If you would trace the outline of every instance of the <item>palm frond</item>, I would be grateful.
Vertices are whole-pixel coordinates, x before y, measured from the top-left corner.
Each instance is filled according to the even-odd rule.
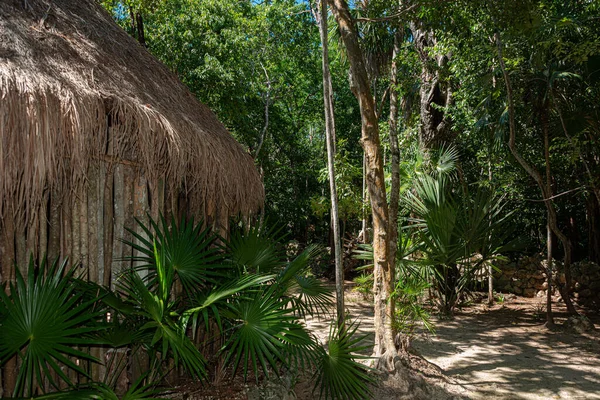
[[[203,222],[195,223],[193,218],[188,219],[182,218],[177,224],[173,217],[169,225],[162,215],[159,221],[155,221],[148,215],[149,227],[137,218],[136,222],[144,234],[139,234],[135,230],[126,228],[136,240],[123,242],[142,254],[128,259],[137,263],[136,269],[150,269],[149,277],[153,280],[156,269],[154,246],[165,258],[165,263],[169,265],[175,275],[181,282],[186,292],[190,294],[207,285],[218,281],[224,275],[222,254],[219,248],[215,246],[218,236],[212,232],[211,227],[203,227]]]
[[[362,399],[371,398],[370,386],[374,384],[374,379],[369,373],[369,368],[354,360],[365,357],[356,356],[355,354],[369,347],[361,344],[365,337],[356,335],[358,324],[345,324],[339,329],[335,323],[331,325],[328,342],[325,349],[321,349],[316,371],[313,377],[315,382],[314,391],[319,387],[319,397],[327,399]]]
[[[248,370],[250,366],[258,379],[259,365],[265,375],[269,376],[269,367],[277,373],[278,362],[285,364],[288,360],[285,351],[287,347],[286,343],[293,337],[290,333],[296,330],[297,325],[291,310],[283,307],[278,295],[278,291],[271,287],[265,291],[258,292],[248,299],[242,299],[230,306],[228,316],[233,323],[232,332],[224,348],[226,354],[225,363],[233,362],[234,374],[241,364],[243,368],[244,379],[247,379]]]
[[[254,272],[269,273],[283,266],[281,261],[285,255],[280,244],[281,241],[285,235],[281,234],[282,227],[278,228],[273,227],[265,229],[265,225],[254,224],[248,227],[242,227],[231,232],[229,240],[227,240],[225,245],[228,256],[229,262],[239,268],[241,272]]]
[[[9,284],[8,293],[0,289],[0,301],[3,317],[0,327],[0,365],[17,355],[22,359],[22,366],[19,370],[13,396],[25,395],[32,396],[36,387],[42,386],[45,378],[51,385],[58,388],[58,384],[53,377],[52,371],[63,381],[70,385],[74,385],[66,370],[70,370],[87,377],[87,372],[74,362],[73,358],[99,362],[88,354],[78,350],[73,346],[90,346],[97,342],[88,335],[100,328],[92,323],[101,317],[101,312],[92,310],[92,305],[96,300],[83,301],[83,293],[75,291],[76,287],[72,280],[73,270],[65,273],[67,260],[60,264],[56,262],[46,271],[45,261],[37,272],[31,259],[26,280],[16,268],[16,283]]]

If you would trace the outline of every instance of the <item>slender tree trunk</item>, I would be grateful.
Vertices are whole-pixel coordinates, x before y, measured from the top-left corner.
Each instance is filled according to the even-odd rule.
[[[266,92],[264,96],[265,100],[264,115],[264,119],[265,121],[259,137],[254,155],[254,159],[258,162],[260,153],[266,136],[268,131],[271,99],[271,92],[272,84],[268,72],[265,67],[261,64],[265,75],[267,88]]]
[[[555,325],[552,310],[552,278],[553,256],[552,257],[553,238],[552,231],[549,225],[547,225],[547,268],[546,272],[547,276],[547,287],[546,310],[546,328],[553,328]]]
[[[362,217],[362,243],[369,243],[368,226],[368,215],[367,210],[365,205],[368,203],[369,199],[368,197],[366,177],[366,156],[363,152],[362,175],[362,200],[363,204]]]
[[[394,276],[388,259],[389,249],[389,238],[388,234],[389,216],[383,166],[382,149],[379,136],[378,122],[375,112],[375,105],[370,89],[363,54],[358,42],[357,32],[347,4],[344,0],[331,0],[332,10],[337,21],[341,36],[346,48],[354,84],[353,91],[358,100],[360,108],[362,125],[361,130],[361,143],[366,156],[367,185],[371,201],[373,225],[374,283],[374,313],[375,335],[374,355],[377,367],[391,370],[395,368],[393,361],[397,351],[394,341],[394,334],[391,323],[394,313],[393,304],[390,300],[390,295],[394,288]]]
[[[551,228],[553,233],[558,237],[562,244],[565,253],[564,260],[564,267],[566,282],[565,287],[561,291],[561,295],[570,314],[577,314],[569,295],[571,279],[570,273],[572,246],[568,238],[558,227],[556,209],[549,193],[541,175],[537,169],[526,161],[518,151],[516,147],[516,134],[515,117],[512,87],[509,76],[504,63],[502,48],[502,44],[499,33],[496,32],[495,37],[497,46],[499,62],[504,78],[507,91],[509,122],[509,149],[517,161],[530,176],[534,179],[541,191],[548,214],[548,223]]]
[[[600,207],[599,207],[595,197],[590,194],[587,198],[586,205],[586,211],[588,234],[588,259],[593,262],[600,263]]]
[[[327,19],[328,13],[327,4],[327,0],[321,0],[319,6],[320,14],[318,19],[320,36],[322,47],[322,59],[323,89],[325,120],[328,163],[328,168],[330,187],[331,213],[331,221],[333,233],[335,265],[336,291],[336,306],[338,326],[343,326],[345,318],[344,295],[344,279],[338,205],[337,191],[335,177],[335,126],[333,96],[332,84],[329,63],[328,42],[328,28]]]
[[[490,262],[488,266],[488,306],[494,306],[493,285],[493,268]],[[490,186],[491,187],[493,177],[492,172],[491,151],[491,145],[490,147],[490,158],[488,161],[488,178]],[[492,223],[492,217],[493,216],[489,215],[489,225],[493,224]]]
[[[554,321],[552,311],[552,279],[553,257],[552,253],[553,245],[553,239],[552,230],[549,224],[547,224],[547,287],[547,297],[546,328],[554,328]],[[552,187],[552,179],[550,162],[549,143],[549,136],[547,119],[543,117],[544,145],[545,171],[546,177],[546,191],[549,196],[551,196],[553,192]],[[548,211],[547,216],[548,220],[550,220],[550,214]]]
[[[99,210],[102,208],[101,204],[102,198],[99,194],[99,186],[103,186],[104,182],[100,177],[100,167],[98,163],[94,163],[88,168],[87,203],[87,212],[85,216],[86,220],[83,224],[88,226],[82,230],[87,231],[88,264],[87,268],[89,280],[96,283],[103,284],[100,280],[100,270],[104,267],[99,261],[100,248],[104,245],[99,240],[99,235],[102,229],[98,216]],[[100,379],[101,369],[99,365],[95,363],[90,363],[90,373],[92,381],[97,381]],[[97,347],[93,347],[89,350],[92,356],[100,359],[100,349]]]
[[[398,83],[397,74],[397,60],[400,50],[400,33],[397,29],[394,35],[394,44],[390,74],[390,88],[389,97],[390,101],[389,124],[389,133],[391,157],[391,178],[389,212],[389,262],[393,274],[396,264],[396,256],[398,241],[398,222],[400,187],[400,155],[398,135],[398,92],[396,87]]]

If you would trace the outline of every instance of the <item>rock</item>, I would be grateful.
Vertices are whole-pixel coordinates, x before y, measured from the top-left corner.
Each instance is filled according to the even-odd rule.
[[[592,322],[586,317],[582,315],[577,315],[575,316],[571,316],[566,320],[564,324],[564,328],[568,331],[575,333],[581,333],[593,331],[595,328]]]
[[[502,275],[507,277],[511,277],[516,273],[516,269],[507,269],[502,271]]]
[[[536,295],[536,297],[541,298],[546,297],[546,292],[543,290],[539,290]]]
[[[522,294],[523,292],[523,290],[519,287],[514,287],[513,290],[514,293],[518,295]]]
[[[536,290],[532,288],[527,288],[523,290],[523,296],[528,297],[534,297],[536,293]]]

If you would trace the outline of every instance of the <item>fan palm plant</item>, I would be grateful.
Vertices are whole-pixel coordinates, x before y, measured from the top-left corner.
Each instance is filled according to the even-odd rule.
[[[371,397],[370,386],[375,383],[373,376],[369,375],[369,368],[355,360],[367,357],[356,356],[356,354],[370,347],[361,344],[367,335],[357,335],[358,323],[343,323],[340,328],[337,324],[331,324],[328,341],[325,348],[320,348],[320,353],[313,378],[315,382],[315,389],[320,388],[319,397],[327,399],[365,399]]]
[[[208,361],[194,342],[193,334],[200,329],[219,327],[203,340],[219,341],[218,356],[237,370],[242,369],[245,378],[251,370],[257,378],[260,372],[277,374],[286,369],[304,370],[322,364],[324,355],[333,363],[341,362],[342,369],[323,368],[320,375],[326,397],[357,398],[369,380],[362,368],[347,359],[357,347],[351,330],[339,334],[329,346],[329,352],[324,352],[317,341],[307,330],[302,320],[304,316],[329,310],[333,298],[322,282],[308,275],[310,261],[321,249],[311,245],[293,259],[287,260],[278,243],[278,231],[251,227],[233,235],[231,241],[220,238],[190,220],[167,224],[163,218],[159,222],[151,221],[130,244],[138,253],[133,259],[139,265],[122,273],[114,290],[73,278],[73,272],[65,272],[66,264],[55,265],[46,272],[43,266],[37,272],[32,263],[26,280],[17,272],[17,281],[0,294],[0,358],[3,363],[17,354],[22,360],[14,395],[45,399],[117,399],[117,384],[127,362],[121,355],[127,348],[134,357],[141,350],[149,355],[151,369],[120,397],[127,400],[152,398],[161,379],[175,366],[182,366],[191,377],[206,380]],[[92,382],[85,368],[72,359],[100,362],[74,346],[84,348],[100,345],[112,347],[117,356],[105,358],[108,375],[100,382]],[[46,379],[56,390],[62,388],[55,376],[68,385],[69,390],[43,394]],[[88,379],[88,384],[78,387],[64,368]]]
[[[432,176],[426,175],[418,179],[414,184],[415,191],[407,194],[407,203],[417,217],[412,220],[418,229],[425,263],[433,268],[434,287],[438,290],[440,311],[445,315],[450,315],[458,299],[458,295],[472,282],[474,272],[487,262],[491,262],[499,258],[502,252],[514,249],[518,240],[512,237],[511,213],[503,213],[504,203],[487,190],[480,189],[472,197],[467,190],[455,191],[445,175]]]
[[[60,263],[56,262],[48,269],[45,263],[36,269],[32,259],[29,264],[28,275],[24,278],[16,268],[16,283],[10,283],[7,292],[0,290],[0,366],[16,355],[21,361],[13,396],[32,396],[39,392],[43,392],[46,379],[53,388],[59,388],[60,380],[70,386],[74,384],[67,371],[72,371],[83,376],[90,377],[76,360],[99,361],[84,352],[76,349],[75,346],[90,346],[98,343],[89,335],[100,328],[93,323],[100,319],[102,313],[94,310],[92,306],[96,299],[84,299],[83,293],[78,291],[73,279],[74,270],[66,271],[67,261]]]

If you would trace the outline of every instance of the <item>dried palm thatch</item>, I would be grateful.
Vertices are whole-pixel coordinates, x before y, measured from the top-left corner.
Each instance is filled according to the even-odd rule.
[[[222,219],[232,215],[253,213],[263,205],[264,191],[252,159],[233,138],[210,110],[198,101],[174,75],[112,21],[111,17],[93,0],[1,0],[0,6],[0,233],[14,242],[0,244],[0,253],[19,252],[19,241],[26,241],[27,249],[42,246],[52,253],[50,242],[56,241],[61,251],[82,258],[97,247],[110,253],[108,245],[85,238],[104,229],[103,242],[118,230],[117,221],[107,232],[102,222],[122,211],[140,216],[144,210],[157,214],[184,199],[189,211],[207,218]],[[125,195],[117,193],[125,178]],[[117,195],[122,196],[125,203],[117,204]],[[136,201],[145,202],[145,206],[130,205]],[[108,258],[101,254],[100,265]],[[120,217],[125,223],[130,217]]]

